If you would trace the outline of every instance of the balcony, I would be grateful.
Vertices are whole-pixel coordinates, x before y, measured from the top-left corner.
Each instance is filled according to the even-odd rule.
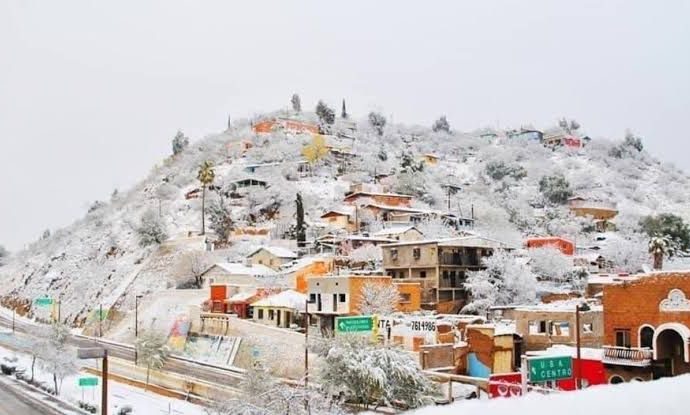
[[[653,356],[653,351],[648,348],[630,348],[611,346],[604,346],[604,355],[602,361],[605,364],[640,367],[645,367],[650,366]]]

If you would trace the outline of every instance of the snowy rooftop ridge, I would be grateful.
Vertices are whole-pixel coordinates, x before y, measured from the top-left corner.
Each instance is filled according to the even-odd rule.
[[[265,307],[288,308],[304,312],[307,299],[306,295],[290,289],[281,292],[272,296],[267,297],[251,304],[254,307]]]
[[[257,248],[249,254],[247,256],[248,258],[251,257],[257,253],[262,250],[266,250],[271,254],[279,258],[283,258],[294,259],[298,257],[296,253],[289,249],[282,247],[275,246],[271,246],[265,245],[267,246],[261,246]]]
[[[415,241],[398,242],[384,245],[386,247],[407,246],[412,245],[437,244],[440,246],[466,246],[471,247],[475,246],[482,247],[505,248],[511,248],[508,244],[498,240],[477,235],[471,235],[467,236],[449,238],[433,239]]]
[[[257,265],[247,265],[240,263],[216,263],[211,267],[217,266],[228,272],[233,274],[248,275],[259,275],[263,276],[275,274],[274,270],[264,265],[259,264]]]

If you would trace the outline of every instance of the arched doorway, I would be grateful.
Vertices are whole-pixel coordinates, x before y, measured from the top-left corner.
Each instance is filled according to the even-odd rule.
[[[658,365],[655,371],[655,377],[661,377],[674,376],[687,371],[683,370],[685,365],[684,358],[686,353],[685,346],[685,341],[679,332],[671,328],[659,330],[654,337],[656,338],[655,343],[655,349],[656,361]]]
[[[645,326],[641,328],[639,337],[640,341],[640,347],[652,349],[653,345],[654,329],[649,326]]]

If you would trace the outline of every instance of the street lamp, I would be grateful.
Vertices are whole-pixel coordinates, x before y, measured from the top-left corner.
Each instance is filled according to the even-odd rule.
[[[136,295],[135,298],[135,324],[134,322],[135,328],[135,339],[138,338],[138,307],[139,299],[143,297],[143,295]],[[136,347],[136,343],[135,345],[134,352],[134,356],[135,366],[137,365],[138,361],[138,356]]]
[[[576,389],[582,389],[581,374],[581,338],[580,315],[580,311],[591,311],[589,306],[585,301],[581,304],[576,305],[576,324],[576,355],[577,363],[575,368],[576,370]]]

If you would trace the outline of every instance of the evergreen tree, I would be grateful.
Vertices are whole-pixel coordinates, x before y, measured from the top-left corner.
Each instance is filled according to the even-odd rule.
[[[2,266],[4,264],[5,260],[9,255],[9,253],[5,247],[1,245],[0,246],[0,266]]]
[[[656,216],[647,216],[642,219],[639,224],[642,231],[650,237],[664,237],[671,242],[673,246],[681,251],[686,252],[690,250],[690,227],[685,223],[681,217],[674,214],[663,213]],[[669,252],[671,255],[673,252]]]
[[[227,129],[230,130],[232,126],[232,122],[231,117],[232,116],[228,115],[227,122]]]
[[[432,126],[432,131],[437,132],[442,131],[448,133],[450,132],[450,127],[445,115],[443,115],[437,120],[436,120]]]
[[[179,129],[172,141],[172,145],[173,155],[176,155],[182,152],[186,148],[187,148],[189,144],[189,140]]]
[[[295,231],[297,242],[298,247],[302,247],[305,245],[306,237],[306,226],[304,220],[304,211],[303,200],[301,194],[297,192],[296,199],[296,229]]]
[[[343,98],[342,103],[341,118],[346,119],[348,118],[348,114],[346,110],[346,106],[345,101]]]
[[[324,102],[320,100],[317,104],[316,109],[316,113],[321,123],[329,125],[333,125],[335,121],[335,114],[334,110],[327,106]]]
[[[369,123],[379,136],[383,135],[385,125],[387,121],[385,117],[381,113],[375,112],[370,112],[368,116]]]
[[[301,113],[301,100],[298,94],[296,93],[292,94],[291,102],[293,110],[297,113]]]

